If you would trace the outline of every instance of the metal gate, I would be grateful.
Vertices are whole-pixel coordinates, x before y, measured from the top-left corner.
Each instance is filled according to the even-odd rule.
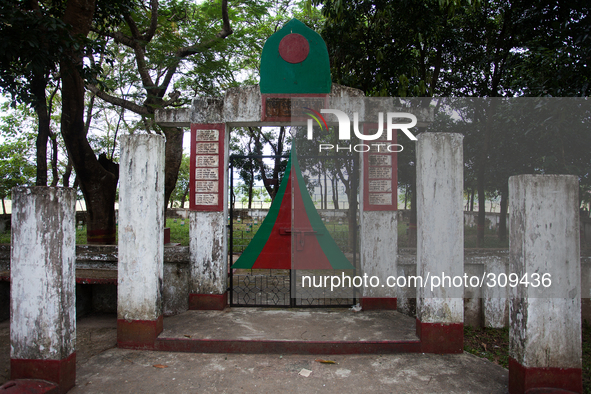
[[[342,295],[326,297],[311,289],[307,289],[302,286],[302,277],[310,271],[305,270],[285,269],[252,269],[229,268],[229,280],[230,306],[239,307],[349,307],[357,303],[358,291],[353,287],[349,289],[343,289]],[[252,239],[264,220],[269,207],[262,204],[247,211],[237,208],[234,178],[234,170],[238,160],[250,160],[254,166],[254,160],[275,159],[279,157],[267,155],[231,155],[229,162],[229,216],[228,220],[229,246],[229,267],[231,267]],[[358,246],[357,203],[348,213],[355,215],[355,225],[347,229],[346,234],[339,234],[343,227],[343,218],[336,214],[342,215],[342,211],[334,211],[332,221],[330,212],[323,212],[323,220],[333,237],[337,235],[341,239],[349,239],[349,231],[353,232],[352,236],[354,240],[348,257],[357,271],[358,257]],[[309,156],[299,158],[302,160],[318,158]],[[352,186],[357,190],[357,179]],[[277,185],[279,180],[273,180]],[[358,163],[354,163],[357,169]]]

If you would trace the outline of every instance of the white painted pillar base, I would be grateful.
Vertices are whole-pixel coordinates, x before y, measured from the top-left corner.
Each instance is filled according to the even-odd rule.
[[[434,276],[463,276],[464,271],[463,194],[463,138],[462,134],[446,133],[422,133],[417,137],[417,274],[425,280]],[[447,285],[431,288],[431,278],[425,287],[417,286],[417,334],[421,340],[422,351],[432,353],[463,353],[463,287],[457,288]]]
[[[581,293],[581,281],[578,194],[579,190],[577,177],[562,175],[520,175],[509,178],[510,218],[510,248],[509,273],[518,275],[521,284],[510,289],[510,342],[509,393],[523,393],[531,388],[544,387],[582,392]],[[549,287],[544,287],[543,274],[552,281]],[[523,279],[526,274],[530,285],[526,286]],[[536,273],[540,284],[535,287]]]
[[[12,190],[11,304],[11,379],[42,379],[57,383],[61,392],[65,392],[75,385],[76,371],[75,343],[76,339],[75,300],[75,209],[76,195],[74,190],[69,188],[29,187],[17,187]]]
[[[189,309],[196,310],[223,310],[227,304],[227,283],[228,273],[226,231],[227,215],[224,211],[218,212],[205,212],[193,211],[189,212],[190,222],[190,265],[191,275]]]
[[[164,167],[165,139],[160,135],[123,135],[121,139],[120,180],[118,232],[119,240],[118,257],[118,347],[153,349],[155,339],[162,330],[162,306],[164,202]]]
[[[361,232],[360,236],[361,252],[361,271],[369,277],[375,276],[379,278],[379,283],[386,284],[389,276],[397,277],[397,257],[398,253],[397,236],[397,211],[362,211],[361,216]],[[397,293],[395,287],[384,286],[386,287],[364,287],[361,303],[363,310],[381,310],[388,309],[397,310]]]

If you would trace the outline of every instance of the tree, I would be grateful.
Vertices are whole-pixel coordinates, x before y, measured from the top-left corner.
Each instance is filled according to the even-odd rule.
[[[91,25],[111,26],[118,23],[122,14],[133,3],[129,0],[113,1],[73,0],[50,2],[31,1],[26,3],[14,0],[6,0],[1,3],[3,19],[1,25],[0,36],[2,44],[2,72],[1,76],[2,92],[11,94],[14,102],[22,102],[32,105],[38,113],[39,120],[38,153],[38,184],[43,185],[47,183],[46,168],[46,149],[49,132],[49,117],[45,93],[45,89],[52,80],[54,87],[60,79],[62,96],[61,132],[69,157],[78,176],[80,186],[85,198],[88,212],[88,242],[109,243],[115,240],[114,200],[119,168],[105,157],[96,157],[87,140],[84,119],[84,81],[92,78],[94,69],[86,65],[83,58],[102,51],[101,43],[87,39]]]
[[[18,186],[31,185],[37,170],[31,160],[34,158],[34,135],[26,132],[26,126],[24,120],[13,113],[9,113],[0,118],[0,131],[3,137],[3,141],[0,145],[0,197],[2,200],[2,212],[6,215],[5,198],[10,196],[12,187]]]
[[[170,205],[172,209],[174,201],[179,202],[178,206],[183,208],[189,192],[190,180],[190,157],[183,153],[181,165],[179,169],[176,186],[170,200],[171,204]]]
[[[493,97],[533,95],[553,95],[572,96],[589,94],[591,73],[588,63],[591,54],[590,45],[589,2],[575,0],[559,3],[533,0],[522,2],[496,1],[482,1],[466,4],[459,1],[430,1],[408,0],[394,2],[371,0],[348,2],[326,0],[317,2],[323,4],[323,14],[326,19],[321,33],[328,45],[334,81],[361,89],[369,96],[452,96]],[[472,167],[479,200],[478,241],[483,244],[485,195],[487,185],[491,185],[490,174],[499,163],[491,163],[493,152],[499,149],[498,140],[492,138],[492,128],[483,127],[473,142],[479,147],[467,146],[465,157]],[[410,191],[414,191],[414,158],[406,148],[399,157],[400,180],[404,182]],[[495,104],[491,101],[492,106],[481,115],[491,118],[495,116]],[[502,185],[501,196],[507,195]]]
[[[252,23],[265,13],[265,3],[247,2],[229,7],[227,0],[197,4],[188,1],[168,2],[152,0],[132,13],[124,14],[125,25],[115,30],[93,30],[97,35],[113,40],[112,49],[125,53],[125,61],[128,65],[123,72],[103,79],[100,84],[89,84],[88,88],[101,99],[141,116],[146,132],[162,133],[166,136],[165,171],[165,199],[167,203],[176,184],[178,171],[181,164],[183,131],[178,128],[157,126],[152,121],[156,109],[179,106],[187,103],[180,91],[190,92],[190,96],[218,94],[222,86],[236,85],[234,73],[240,67],[248,64],[253,55],[252,48],[247,49],[247,45],[255,45],[260,38],[256,34],[257,23]],[[122,82],[132,87],[132,94],[118,96],[111,90]],[[235,40],[227,39],[235,33],[230,23],[240,26]]]

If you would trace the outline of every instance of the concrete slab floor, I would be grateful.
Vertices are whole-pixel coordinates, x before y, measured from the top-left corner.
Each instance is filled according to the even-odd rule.
[[[329,359],[337,364],[323,364],[314,360],[327,356],[211,354],[173,353],[111,349],[91,358],[77,368],[77,385],[70,393],[244,393],[444,393],[507,393],[508,372],[503,368],[469,354],[451,355],[411,354],[333,356]],[[304,369],[312,372],[306,378],[300,374]]]
[[[348,393],[507,393],[508,371],[499,366],[466,353],[458,355],[404,354],[382,355],[264,355],[172,353],[118,349],[114,347],[116,342],[116,315],[99,315],[78,319],[77,368],[77,385],[70,393],[215,393],[274,393],[278,392],[293,393],[307,392]],[[8,380],[10,362],[9,321],[0,322],[0,385]],[[334,360],[337,364],[321,364],[317,359]],[[299,375],[303,368],[313,372],[308,377]],[[165,328],[173,325],[170,318],[165,318]],[[248,312],[238,309],[239,315]]]
[[[164,331],[158,338],[225,339],[252,340],[257,339],[271,340],[326,341],[377,341],[418,340],[415,330],[415,319],[394,311],[372,311],[354,312],[347,308],[317,309],[236,308],[228,308],[223,311],[190,311],[164,319]]]

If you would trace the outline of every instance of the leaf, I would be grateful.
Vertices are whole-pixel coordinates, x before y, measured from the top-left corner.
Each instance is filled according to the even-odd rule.
[[[168,368],[168,366],[160,364],[157,364],[153,365],[153,367],[162,369],[167,368]]]
[[[334,361],[330,360],[316,359],[315,361],[320,363],[327,364],[338,364]]]

